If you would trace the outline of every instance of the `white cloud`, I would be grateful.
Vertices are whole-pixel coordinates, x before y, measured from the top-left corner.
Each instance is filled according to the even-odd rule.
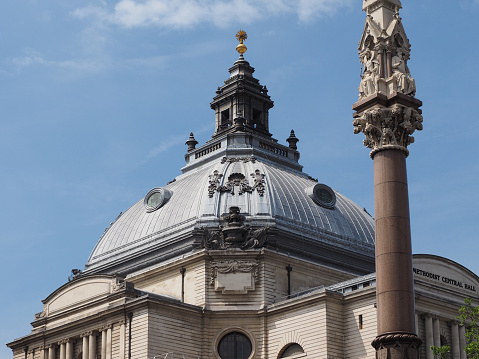
[[[186,141],[187,137],[184,136],[186,135],[177,135],[175,136],[169,137],[169,138],[163,141],[157,146],[151,149],[148,154],[146,160],[143,162],[145,162],[155,157],[164,152],[165,152],[172,147],[180,144]]]
[[[11,64],[13,65],[16,73],[22,72],[26,68],[38,65],[43,66],[53,67],[65,70],[71,71],[92,72],[96,72],[102,70],[104,66],[99,62],[89,59],[82,60],[80,59],[57,61],[45,59],[40,53],[32,49],[28,48],[24,50],[25,54],[24,56],[10,59]]]
[[[102,6],[90,6],[76,9],[72,14],[78,18],[83,19],[92,17],[101,21],[129,28],[145,26],[157,26],[167,28],[188,28],[203,23],[209,23],[219,27],[225,27],[232,23],[247,24],[269,16],[290,15],[296,16],[300,22],[310,21],[322,15],[330,16],[339,10],[351,4],[352,0],[264,0],[260,1],[254,0],[120,0],[110,9],[104,2]]]

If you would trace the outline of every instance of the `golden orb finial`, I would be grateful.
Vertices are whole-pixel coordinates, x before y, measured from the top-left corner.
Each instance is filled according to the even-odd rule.
[[[247,39],[247,35],[245,31],[240,29],[237,33],[236,35],[236,39],[241,43],[236,47],[236,51],[241,55],[242,55],[247,51],[247,47],[242,43]]]

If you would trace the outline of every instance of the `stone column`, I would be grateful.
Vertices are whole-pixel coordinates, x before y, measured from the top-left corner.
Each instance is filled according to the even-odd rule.
[[[419,358],[419,348],[422,342],[416,333],[412,257],[406,158],[409,153],[407,147],[415,141],[411,135],[417,130],[421,130],[423,120],[419,108],[423,103],[412,96],[393,91],[389,86],[384,86],[375,92],[366,96],[360,91],[360,100],[353,105],[354,133],[362,132],[365,136],[364,145],[371,149],[370,155],[374,162],[374,177],[376,280],[377,316],[377,337],[371,342],[376,351],[376,357],[390,359]],[[388,2],[380,0],[363,1],[363,9],[368,14],[366,24],[374,22],[382,36],[373,39],[365,32],[360,43],[359,54],[363,54],[370,50],[373,44],[380,66],[380,77],[385,78],[386,60],[384,54],[386,42],[387,26],[394,18],[399,19],[398,15],[390,10]],[[394,47],[401,47],[393,43]]]
[[[466,359],[466,355],[465,351],[466,343],[465,330],[465,326],[459,326],[459,332],[460,350],[460,359]]]
[[[66,359],[74,359],[73,356],[73,343],[71,339],[67,339],[66,342]]]
[[[440,323],[438,315],[433,317],[434,336],[434,346],[439,347],[441,346],[440,335]]]
[[[374,155],[374,183],[376,234],[376,264],[378,317],[383,318],[378,324],[378,333],[382,334],[399,332],[404,333],[415,333],[414,316],[414,299],[412,269],[412,257],[410,233],[408,193],[406,167],[406,157],[404,151],[394,150],[385,150]]]
[[[425,319],[425,330],[426,334],[425,343],[427,358],[428,359],[434,359],[432,351],[430,349],[431,346],[434,345],[433,324],[432,320],[432,316],[430,314],[426,314]]]
[[[452,322],[451,323],[451,327],[452,347],[452,359],[460,359],[460,349],[459,330],[458,322],[454,321]]]
[[[66,345],[64,341],[60,341],[59,343],[58,341],[58,344],[60,348],[60,359],[66,359],[66,348],[65,344]]]
[[[50,344],[50,346],[48,348],[48,359],[55,359],[56,354],[55,351],[55,346],[54,344]]]
[[[91,332],[91,333],[89,336],[89,359],[96,359],[96,334],[95,332]]]
[[[101,347],[101,359],[106,359],[106,355],[107,337],[107,333],[105,328],[102,328],[101,331],[102,342]]]
[[[386,49],[387,54],[386,57],[386,63],[387,69],[386,67],[387,74],[387,78],[391,77],[393,72],[392,71],[392,47],[390,46],[389,45]]]
[[[113,326],[109,325],[106,331],[106,359],[112,359],[112,327]]]
[[[125,359],[125,354],[126,334],[125,321],[123,320],[119,323],[120,325],[120,341],[119,345],[120,345],[119,351],[119,355],[120,355],[119,359]]]
[[[419,335],[419,316],[417,312],[415,315],[415,330],[416,328],[415,334],[418,335]]]
[[[89,338],[90,332],[86,332],[81,335],[82,341],[82,359],[89,359]]]
[[[376,46],[375,49],[377,52],[378,60],[379,64],[380,78],[385,78],[386,73],[385,69],[384,52],[384,46],[381,44],[380,44]]]

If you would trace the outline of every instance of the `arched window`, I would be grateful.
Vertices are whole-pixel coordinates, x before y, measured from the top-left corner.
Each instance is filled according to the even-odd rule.
[[[292,343],[287,346],[282,352],[282,354],[278,357],[281,358],[291,358],[291,359],[295,358],[299,358],[305,356],[305,353],[303,349],[300,345],[296,343]]]
[[[235,331],[227,334],[221,339],[218,345],[218,353],[222,359],[248,359],[252,352],[252,344],[250,340],[247,336],[240,332]]]

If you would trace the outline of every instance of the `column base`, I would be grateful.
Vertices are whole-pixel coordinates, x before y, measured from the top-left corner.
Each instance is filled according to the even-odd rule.
[[[376,350],[376,359],[419,359],[419,349],[423,341],[415,334],[409,333],[388,333],[376,337],[371,344]]]

